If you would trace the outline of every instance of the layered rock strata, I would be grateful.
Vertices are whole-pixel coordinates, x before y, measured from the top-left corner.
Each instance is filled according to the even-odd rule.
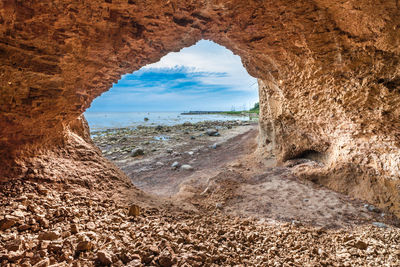
[[[212,40],[230,49],[241,57],[244,65],[251,75],[258,78],[260,86],[261,120],[260,146],[267,154],[272,153],[281,161],[298,158],[310,158],[319,164],[299,165],[297,173],[337,190],[365,199],[400,214],[399,177],[400,155],[399,151],[400,29],[400,10],[397,1],[337,0],[293,1],[288,0],[266,1],[221,0],[201,1],[112,0],[70,1],[30,1],[9,0],[0,2],[0,135],[1,181],[18,178],[42,179],[91,177],[90,168],[98,170],[97,174],[103,177],[120,177],[119,172],[103,161],[96,152],[83,130],[79,117],[101,93],[106,91],[124,74],[132,72],[149,63],[158,61],[165,54],[192,45],[202,38]],[[78,151],[86,151],[83,162]],[[54,158],[65,158],[54,164]]]

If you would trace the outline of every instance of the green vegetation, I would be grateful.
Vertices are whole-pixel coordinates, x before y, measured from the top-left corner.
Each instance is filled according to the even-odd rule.
[[[255,114],[259,115],[259,102],[258,102],[254,104],[254,107],[247,111],[228,111],[222,112],[219,114],[234,115],[242,115],[246,116],[251,114]]]
[[[258,102],[253,105],[255,106],[248,111],[251,113],[255,113],[259,114],[259,102]]]

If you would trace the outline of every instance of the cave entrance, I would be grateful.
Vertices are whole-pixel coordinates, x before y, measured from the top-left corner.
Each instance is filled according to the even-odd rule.
[[[225,161],[232,159],[232,155],[223,155],[232,151],[222,144],[240,134],[257,127],[258,115],[258,81],[249,75],[243,66],[240,58],[224,47],[210,41],[202,40],[194,45],[177,52],[167,54],[159,62],[148,65],[133,73],[124,75],[110,90],[94,100],[91,107],[85,114],[90,126],[93,140],[102,151],[103,155],[120,167],[133,181],[135,185],[144,190],[163,195],[175,194],[184,179],[202,168],[211,168]]]

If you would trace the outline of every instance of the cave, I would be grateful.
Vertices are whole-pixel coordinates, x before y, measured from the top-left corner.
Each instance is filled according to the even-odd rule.
[[[335,190],[343,191],[399,212],[398,179],[399,162],[398,107],[399,96],[395,86],[399,76],[398,63],[398,36],[399,12],[395,2],[375,4],[351,1],[344,6],[337,2],[317,1],[312,3],[285,1],[270,3],[251,1],[226,3],[219,1],[194,3],[173,1],[167,3],[132,1],[91,1],[86,3],[14,1],[1,2],[1,102],[0,127],[1,181],[24,178],[45,179],[90,179],[91,173],[79,173],[79,167],[72,173],[67,170],[80,165],[84,155],[87,161],[103,162],[96,153],[74,153],[82,146],[87,146],[84,151],[90,151],[92,146],[81,115],[95,98],[105,91],[124,74],[132,72],[149,63],[155,62],[169,52],[193,45],[200,39],[209,39],[228,48],[241,57],[247,72],[259,79],[261,116],[261,136],[267,136],[273,141],[265,150],[283,161],[290,155],[311,149],[325,151],[330,155],[325,168],[316,170],[310,169],[298,175],[319,175],[328,177],[326,185]],[[356,174],[348,169],[357,170],[356,184],[343,189],[340,180]],[[62,166],[68,153],[68,166],[57,171],[48,167],[58,158]],[[101,175],[120,175],[108,171]],[[91,166],[101,173],[99,165]]]
[[[288,0],[266,1],[243,0],[223,1],[218,0],[206,1],[141,1],[119,0],[63,1],[30,1],[8,0],[0,2],[0,180],[2,184],[24,181],[82,184],[96,191],[117,186],[132,188],[129,180],[119,169],[105,159],[91,141],[87,125],[82,115],[94,99],[107,90],[125,74],[157,61],[167,53],[191,46],[201,39],[209,40],[226,47],[241,57],[243,64],[250,75],[258,79],[260,100],[260,117],[259,150],[263,156],[274,155],[279,164],[306,151],[324,152],[324,166],[318,168],[308,167],[299,169],[296,176],[316,178],[329,188],[372,203],[400,216],[399,172],[400,164],[400,96],[398,92],[400,75],[400,10],[396,1],[335,0],[295,1]]]

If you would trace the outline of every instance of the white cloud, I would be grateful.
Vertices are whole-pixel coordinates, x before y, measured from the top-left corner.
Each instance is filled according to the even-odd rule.
[[[162,58],[159,62],[148,65],[144,67],[145,69],[154,68],[170,68],[183,67],[192,71],[193,72],[213,72],[226,73],[226,77],[218,77],[212,76],[199,78],[204,84],[217,85],[230,87],[232,91],[252,91],[257,90],[257,83],[255,78],[249,75],[243,66],[239,56],[235,55],[229,50],[224,47],[210,41],[200,40],[196,45],[183,49],[179,52],[172,52]]]

